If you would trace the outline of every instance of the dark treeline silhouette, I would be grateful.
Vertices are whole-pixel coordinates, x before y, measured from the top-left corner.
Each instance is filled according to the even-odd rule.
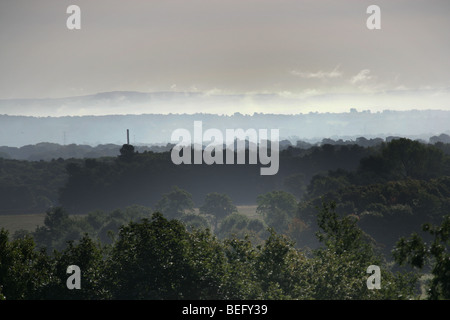
[[[449,166],[447,158],[450,145],[439,142],[434,145],[429,145],[406,139],[395,139],[388,143],[383,142],[370,147],[364,147],[354,144],[325,144],[308,148],[287,146],[280,153],[279,172],[273,176],[260,176],[260,164],[228,165],[184,165],[173,165],[168,151],[162,152],[142,151],[136,146],[128,157],[122,156],[79,159],[74,158],[64,159],[60,158],[49,161],[22,161],[0,158],[0,214],[31,213],[43,212],[50,206],[64,205],[72,213],[84,213],[98,209],[110,210],[135,204],[153,207],[160,198],[175,185],[192,193],[194,203],[199,206],[207,193],[216,192],[228,194],[236,205],[255,204],[258,195],[275,190],[283,190],[293,193],[300,201],[309,187],[308,197],[319,196],[329,191],[327,188],[336,188],[344,186],[377,183],[407,177],[418,179],[438,177],[447,174]],[[330,175],[326,173],[330,171],[337,171]],[[367,142],[368,138],[358,140]]]
[[[42,160],[49,161],[53,159],[88,158],[115,157],[120,154],[121,145],[117,144],[102,144],[94,146],[82,144],[63,144],[44,142],[31,145],[25,145],[20,147],[0,146],[0,158],[20,160],[38,161]],[[286,139],[280,141],[280,150],[284,150],[290,147],[294,147],[302,149],[309,149],[316,146],[320,146],[328,144],[333,145],[345,145],[349,146],[356,145],[364,147],[374,147],[401,137],[389,136],[385,138],[370,138],[360,137],[343,139],[341,138],[336,139],[326,138],[314,142],[310,141],[296,140],[291,141]],[[170,151],[174,144],[167,143],[165,144],[152,144],[148,145],[142,144],[133,144],[135,151],[142,153],[146,151],[161,152]],[[428,139],[430,143],[441,147],[446,154],[450,154],[450,136],[446,134],[441,134],[438,136],[433,136]],[[421,142],[427,143],[425,140]]]
[[[236,205],[255,204],[258,195],[279,189],[288,190],[298,186],[286,184],[286,179],[294,175],[303,175],[302,181],[297,183],[307,183],[311,177],[319,172],[341,168],[348,170],[356,169],[361,158],[369,155],[372,150],[357,146],[339,146],[325,145],[307,150],[290,147],[280,152],[280,162],[278,174],[270,176],[264,176],[260,174],[261,164],[248,164],[248,149],[246,153],[246,164],[236,165],[227,165],[224,158],[224,165],[188,164],[174,165],[168,152],[159,153],[149,152],[140,153],[132,152],[127,152],[116,158],[110,158],[102,160],[87,159],[82,163],[72,163],[67,166],[68,179],[60,194],[60,204],[74,213],[84,213],[96,209],[102,209],[109,210],[133,204],[153,207],[160,197],[175,185],[190,192],[194,202],[199,205],[207,193],[213,192],[226,193]]]
[[[389,255],[395,243],[399,236],[404,236],[421,229],[421,225],[426,222],[440,224],[444,216],[450,212],[450,157],[442,151],[442,145],[427,145],[419,142],[406,139],[397,139],[381,145],[374,154],[362,158],[357,169],[352,171],[342,170],[331,170],[325,174],[318,174],[311,179],[303,198],[299,205],[298,218],[312,226],[311,231],[317,230],[314,225],[316,208],[324,201],[332,201],[337,204],[336,209],[340,215],[354,215],[359,221],[359,225],[378,242],[384,252]]]
[[[173,165],[169,152],[140,152],[138,147],[128,160],[122,156],[79,159],[74,158],[64,159],[60,158],[49,161],[23,161],[0,158],[0,187],[3,191],[0,195],[0,214],[44,212],[49,206],[65,205],[76,213],[83,213],[95,209],[111,209],[136,204],[153,206],[162,195],[176,185],[191,192],[195,203],[199,204],[207,193],[214,191],[228,194],[236,204],[254,204],[258,195],[275,189],[300,190],[298,182],[287,184],[285,180],[292,175],[304,175],[302,182],[306,184],[313,175],[319,172],[340,168],[351,170],[356,168],[361,158],[371,153],[369,149],[357,146],[337,146],[326,145],[312,147],[308,149],[289,147],[280,152],[280,170],[275,176],[260,176],[260,165]]]
[[[49,161],[53,159],[88,158],[115,157],[119,155],[121,146],[116,144],[104,144],[93,147],[89,145],[78,145],[74,144],[62,145],[54,143],[40,143],[33,145],[27,145],[20,147],[10,147],[4,146],[0,147],[0,157],[7,159],[38,161],[42,160]],[[135,146],[136,151],[142,152],[147,151],[161,152],[170,150],[173,145],[167,144],[168,145]]]

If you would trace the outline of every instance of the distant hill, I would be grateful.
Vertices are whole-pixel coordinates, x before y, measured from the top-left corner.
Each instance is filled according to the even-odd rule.
[[[169,144],[173,130],[180,128],[186,128],[192,132],[194,121],[199,120],[203,121],[203,130],[214,128],[221,130],[241,128],[268,129],[279,129],[281,138],[294,142],[299,140],[314,143],[320,141],[324,138],[351,140],[355,140],[359,137],[372,138],[386,138],[390,136],[398,136],[428,141],[431,136],[439,140],[437,135],[450,133],[450,111],[415,111],[389,112],[380,113],[359,113],[282,115],[270,114],[260,114],[248,115],[236,114],[229,116],[206,114],[162,115],[158,114],[138,115],[94,116],[72,117],[47,117],[43,118],[33,117],[0,115],[0,145],[13,147],[17,147],[44,142],[63,144],[76,144],[93,146],[107,144],[114,144],[121,145],[126,142],[126,129],[130,129],[130,143],[135,145],[144,144]]]
[[[133,92],[110,92],[86,96],[55,99],[22,99],[0,100],[0,146],[19,147],[45,142],[66,145],[72,144],[93,146],[112,144],[121,145],[126,142],[125,131],[130,128],[130,143],[137,145],[166,144],[170,142],[171,134],[176,128],[185,128],[192,131],[194,121],[199,120],[203,121],[203,129],[216,128],[223,131],[229,128],[279,129],[281,138],[286,139],[294,143],[299,140],[311,143],[316,143],[324,138],[350,140],[355,140],[359,137],[371,138],[404,137],[428,141],[430,137],[434,137],[440,141],[447,142],[441,134],[450,134],[450,111],[424,110],[370,112],[369,110],[360,112],[349,108],[349,112],[340,113],[274,114],[255,113],[251,115],[236,113],[232,115],[222,115],[210,113],[184,114],[163,114],[169,105],[177,105],[183,111],[183,105],[194,104],[199,106],[198,110],[213,110],[213,103],[220,103],[228,105],[237,105],[244,97],[240,95],[215,95],[211,97],[202,93],[164,92],[145,93]],[[86,113],[105,111],[112,113],[117,111],[118,115],[86,116],[69,116],[39,117],[18,115],[43,114],[65,114],[75,110],[82,110]],[[278,101],[271,95],[253,95],[252,100],[257,106]],[[145,114],[119,114],[124,110],[144,110]]]

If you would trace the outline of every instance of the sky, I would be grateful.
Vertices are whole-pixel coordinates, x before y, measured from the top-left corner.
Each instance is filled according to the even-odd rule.
[[[262,112],[270,113],[341,112],[354,108],[364,110],[450,109],[450,1],[446,0],[205,0],[38,0],[0,0],[0,99],[26,99],[57,98],[90,95],[101,92],[124,91],[153,92],[164,91],[201,93],[208,97],[207,103],[183,105],[183,112],[243,113]],[[151,104],[134,108],[132,104],[114,112],[131,113],[180,112],[180,105],[165,105],[163,109]],[[381,8],[381,30],[369,30],[365,23],[370,16],[365,10],[373,3]],[[81,30],[69,30],[65,24],[70,15],[65,11],[73,3],[81,8]],[[239,103],[214,103],[214,96],[244,95]],[[88,106],[63,109],[66,114],[80,115],[93,113]],[[277,97],[266,104],[252,98],[256,94],[268,94]],[[0,114],[16,114],[14,108],[2,103]],[[95,110],[96,114],[108,114],[108,107]]]

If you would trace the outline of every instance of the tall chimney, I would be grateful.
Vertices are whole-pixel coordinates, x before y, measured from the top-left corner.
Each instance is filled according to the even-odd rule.
[[[127,143],[129,146],[129,129],[127,129]]]

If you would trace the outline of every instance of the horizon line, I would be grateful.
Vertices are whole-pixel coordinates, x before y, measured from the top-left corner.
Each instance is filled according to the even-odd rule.
[[[233,117],[236,116],[250,116],[250,117],[258,115],[269,116],[291,116],[314,115],[324,115],[331,114],[329,115],[348,114],[370,114],[395,113],[418,112],[450,112],[450,110],[438,109],[411,109],[403,110],[387,109],[375,111],[368,109],[366,109],[359,111],[355,108],[351,107],[348,112],[338,111],[334,112],[328,111],[324,112],[316,111],[310,111],[306,113],[278,113],[260,112],[246,113],[234,112],[233,114],[213,113],[202,112],[184,113],[132,113],[103,114],[99,115],[90,114],[80,115],[62,115],[58,116],[42,115],[30,115],[12,114],[0,113],[1,118],[5,116],[12,117],[42,118],[63,118],[70,117],[77,118],[88,117],[135,116],[193,116],[197,115],[205,116]]]

